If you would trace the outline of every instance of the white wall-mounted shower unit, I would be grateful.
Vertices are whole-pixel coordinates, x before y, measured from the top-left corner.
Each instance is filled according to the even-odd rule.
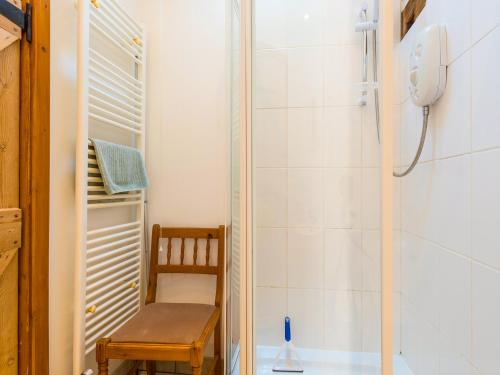
[[[422,129],[418,148],[412,163],[402,172],[393,172],[394,177],[404,177],[411,173],[418,163],[420,159],[425,143],[430,112],[430,108],[443,94],[446,86],[447,76],[447,38],[446,27],[439,25],[430,25],[418,34],[412,51],[409,58],[409,88],[411,100],[415,106],[422,107],[423,115]]]

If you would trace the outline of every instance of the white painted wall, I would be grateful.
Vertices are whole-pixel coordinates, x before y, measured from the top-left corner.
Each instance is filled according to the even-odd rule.
[[[125,0],[123,6],[147,24],[149,45],[148,116],[148,167],[152,185],[149,198],[151,223],[156,222],[166,225],[215,225],[224,224],[226,171],[225,136],[226,132],[225,113],[225,69],[224,1],[182,0],[178,1],[156,0],[152,1]],[[51,5],[51,137],[50,294],[49,310],[50,316],[50,375],[66,375],[72,372],[73,313],[74,233],[75,218],[74,197],[77,90],[76,83],[77,13],[74,0],[52,0]],[[203,301],[210,291],[211,283],[201,283],[201,290],[194,290],[190,295]]]
[[[408,164],[417,147],[421,123],[421,112],[408,100],[407,81],[408,55],[416,34],[430,23],[441,23],[447,26],[449,60],[447,89],[444,95],[431,110],[429,135],[422,159],[414,173],[402,181],[401,195],[402,261],[402,352],[415,375],[448,374],[460,375],[497,374],[500,367],[498,348],[500,304],[498,294],[500,287],[500,266],[498,229],[500,201],[500,145],[498,91],[500,80],[497,72],[500,61],[500,14],[498,1],[484,0],[456,0],[451,7],[448,1],[427,0],[427,6],[399,47],[401,123],[399,128],[401,151],[400,158],[403,165]]]
[[[75,147],[77,127],[76,119],[77,105],[76,78],[77,12],[73,0],[52,0],[51,5],[51,157],[50,222],[49,279],[49,359],[50,373],[56,375],[72,374],[73,338],[73,297],[75,229],[75,189]]]
[[[227,171],[226,140],[227,136],[226,71],[225,0],[154,0],[148,8],[149,48],[148,81],[148,100],[147,163],[151,184],[149,191],[149,226],[157,223],[163,226],[217,226],[225,222]],[[213,286],[210,278],[181,276],[171,277],[161,276],[157,299],[164,301],[199,301],[213,303]]]

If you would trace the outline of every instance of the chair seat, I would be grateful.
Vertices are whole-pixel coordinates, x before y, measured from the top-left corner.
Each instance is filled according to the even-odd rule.
[[[210,318],[215,314],[219,313],[219,309],[213,305],[180,303],[152,303],[141,309],[140,312],[113,334],[111,337],[111,342],[150,343],[179,344],[190,344],[199,339]]]

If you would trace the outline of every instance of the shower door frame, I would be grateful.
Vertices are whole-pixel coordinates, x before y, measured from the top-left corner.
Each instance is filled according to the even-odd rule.
[[[241,143],[240,156],[241,170],[240,174],[241,198],[240,202],[241,228],[240,249],[241,253],[240,292],[240,375],[253,375],[255,371],[254,322],[254,309],[253,226],[252,129],[252,89],[254,64],[253,57],[254,27],[253,29],[254,0],[241,0],[241,41],[240,64],[240,116]],[[394,133],[393,128],[394,96],[394,34],[394,5],[392,0],[380,0],[380,43],[381,69],[379,89],[381,108],[381,217],[381,356],[382,375],[393,375],[393,359],[394,355],[393,338],[393,198]]]
[[[394,333],[393,302],[394,285],[393,278],[393,187],[394,179],[393,175],[394,161],[394,106],[395,101],[394,72],[394,51],[395,41],[394,2],[390,0],[380,0],[379,7],[381,16],[379,25],[380,29],[380,52],[381,64],[380,85],[379,89],[381,110],[380,114],[381,126],[381,218],[381,257],[380,261],[381,267],[381,345],[382,375],[393,375],[393,368],[394,348],[393,337]],[[399,23],[399,12],[397,19]]]
[[[241,224],[240,233],[240,365],[240,375],[254,374],[254,346],[253,342],[254,330],[253,319],[254,315],[253,302],[253,217],[252,206],[253,202],[252,187],[252,81],[253,61],[252,57],[253,37],[253,0],[241,0],[240,5],[240,103],[240,143],[240,220]]]

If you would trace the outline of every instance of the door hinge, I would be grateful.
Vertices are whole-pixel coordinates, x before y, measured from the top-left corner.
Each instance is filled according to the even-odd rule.
[[[26,38],[28,42],[32,41],[32,3],[26,3],[26,10],[25,12],[10,2],[6,0],[0,0],[0,14],[6,18],[22,30],[26,34]]]

